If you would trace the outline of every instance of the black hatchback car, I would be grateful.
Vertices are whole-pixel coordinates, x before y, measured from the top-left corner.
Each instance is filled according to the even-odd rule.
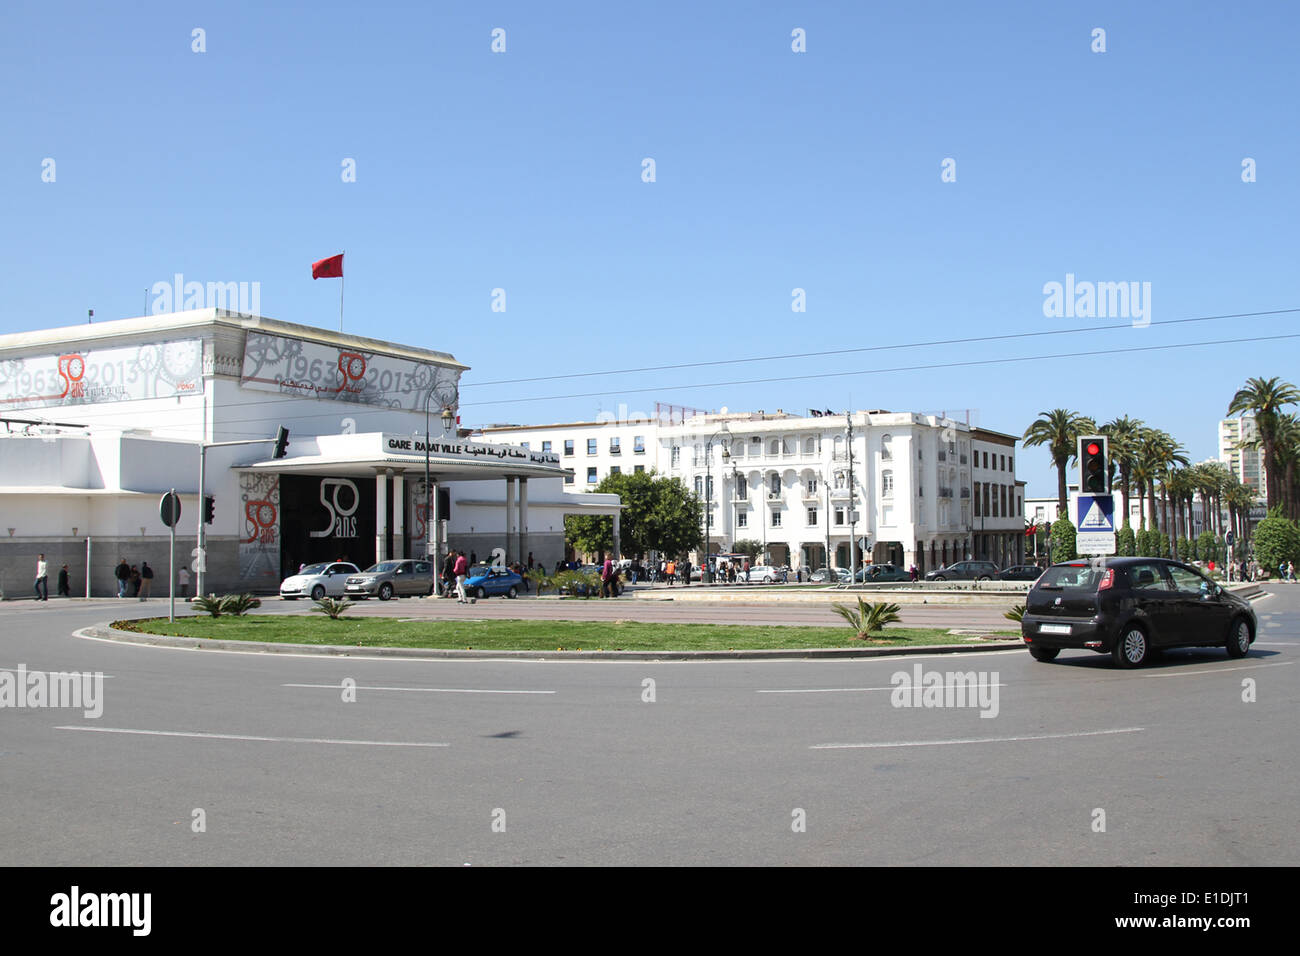
[[[1047,569],[1029,591],[1021,626],[1022,638],[1036,661],[1053,661],[1062,649],[1078,649],[1110,654],[1120,667],[1139,667],[1158,649],[1188,646],[1223,646],[1231,658],[1245,657],[1256,635],[1257,619],[1250,602],[1229,592],[1192,567],[1168,559],[1138,557],[1059,563]]]

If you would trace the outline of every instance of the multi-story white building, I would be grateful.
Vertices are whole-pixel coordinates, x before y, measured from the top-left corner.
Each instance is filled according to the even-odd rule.
[[[853,546],[858,558],[928,569],[970,556],[1010,564],[1023,558],[1023,485],[1015,480],[1015,437],[932,416],[881,411],[806,417],[778,412],[731,413],[725,411],[672,422],[649,418],[526,426],[497,424],[480,429],[486,439],[511,442],[556,455],[574,474],[566,490],[577,493],[594,488],[610,473],[652,471],[679,479],[705,503],[710,552],[728,551],[740,540],[758,540],[769,563],[807,568],[850,565]]]
[[[37,554],[44,553],[52,570],[67,562],[74,595],[113,593],[116,561],[149,562],[162,579],[168,566],[169,534],[158,513],[161,493],[176,489],[184,511],[177,529],[177,564],[202,561],[207,590],[270,590],[302,563],[341,559],[365,565],[390,558],[434,556],[453,546],[487,560],[554,562],[563,556],[565,514],[607,514],[618,523],[618,496],[577,497],[562,493],[567,471],[559,456],[514,446],[468,441],[454,421],[462,365],[447,353],[215,309],[207,309],[0,336],[0,528],[0,593],[30,593]],[[290,441],[283,457],[274,457],[271,438],[287,427]],[[203,495],[215,497],[214,523],[202,525]]]
[[[1243,415],[1239,417],[1220,420],[1218,427],[1218,459],[1229,467],[1240,481],[1250,487],[1258,498],[1263,499],[1266,491],[1264,479],[1262,449],[1258,447],[1242,447],[1243,445],[1257,440],[1258,436],[1254,415]]]

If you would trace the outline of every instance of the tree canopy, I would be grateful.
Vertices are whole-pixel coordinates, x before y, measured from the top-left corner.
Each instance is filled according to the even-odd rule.
[[[622,505],[620,524],[620,546],[622,555],[640,557],[652,551],[673,555],[682,553],[702,544],[703,507],[698,497],[678,479],[661,476],[654,471],[610,474],[592,490],[598,493],[618,494]],[[577,550],[590,553],[613,550],[613,522],[610,516],[569,515],[565,517],[566,541]]]

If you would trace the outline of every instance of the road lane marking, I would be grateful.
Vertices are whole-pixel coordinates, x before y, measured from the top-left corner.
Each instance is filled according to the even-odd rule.
[[[265,736],[217,734],[211,733],[112,728],[78,725],[62,725],[54,729],[120,734],[196,738],[244,741],[320,744],[431,748],[448,747],[449,743],[383,741],[322,738],[275,737]]]
[[[315,684],[285,683],[281,687],[302,688],[311,688],[341,690],[345,689],[360,690],[447,693],[482,694],[538,694],[542,695],[557,694],[555,690],[505,690],[483,689],[457,689],[413,687],[371,686],[358,685],[347,689],[341,684]]]
[[[897,689],[898,684],[878,687],[838,688],[781,689],[764,689],[756,690],[756,693],[765,694],[788,694],[821,693],[860,692],[875,691],[891,691]],[[959,686],[957,681],[939,685],[932,685],[937,688],[941,686],[945,688]],[[999,687],[1010,686],[1003,683],[987,683],[982,686],[991,687]],[[962,682],[960,686],[970,686]]]
[[[1294,661],[1285,661],[1287,662],[1266,663],[1232,666],[1204,670],[1200,670],[1163,674],[1148,674],[1143,676],[1153,678],[1161,678],[1195,676],[1205,674],[1235,671],[1265,667],[1287,666],[1294,663]]]
[[[939,746],[1042,740],[1097,736],[1142,732],[1146,728],[1135,727],[1098,731],[1002,737],[952,739],[946,740],[904,741],[877,743],[832,744],[811,745],[809,749],[882,749],[912,747]]]

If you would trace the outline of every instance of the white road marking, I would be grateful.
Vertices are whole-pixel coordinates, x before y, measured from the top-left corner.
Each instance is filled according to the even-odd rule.
[[[875,743],[835,744],[812,745],[809,749],[881,749],[911,747],[938,746],[1026,741],[1069,738],[1142,732],[1146,728],[1134,727],[1099,731],[1003,737],[953,739],[943,740],[906,741]]]
[[[350,689],[361,690],[448,693],[483,694],[538,694],[545,695],[558,693],[553,690],[503,690],[481,689],[460,689],[408,687],[367,686],[359,685]],[[338,690],[344,689],[342,684],[311,684],[285,683],[281,687],[304,688],[314,688]]]
[[[756,690],[756,693],[765,694],[792,694],[815,693],[863,692],[872,691],[888,691],[897,689],[897,685],[876,687],[840,688],[781,689],[766,689]],[[989,687],[1002,687],[1010,685],[1002,683],[986,683],[980,686]],[[940,685],[934,685],[936,688],[940,686],[946,688],[960,685],[956,681]],[[969,686],[963,682],[960,686]]]
[[[1143,676],[1153,678],[1163,678],[1197,676],[1204,674],[1226,672],[1267,667],[1287,666],[1294,663],[1294,660],[1285,662],[1253,664],[1223,667],[1205,670],[1199,670],[1176,673],[1158,674],[1148,674]]]
[[[84,670],[66,671],[50,671],[32,668],[28,667],[24,667],[24,671],[27,675],[38,673],[44,674],[67,673],[74,673],[81,674],[98,672]],[[18,672],[18,667],[0,667],[0,671],[14,673]],[[102,674],[103,679],[110,679],[115,675]]]
[[[408,742],[313,738],[280,737],[218,734],[209,733],[113,728],[79,725],[63,725],[54,729],[121,734],[197,738],[244,741],[375,746],[436,748],[451,746],[447,743],[431,742]]]

